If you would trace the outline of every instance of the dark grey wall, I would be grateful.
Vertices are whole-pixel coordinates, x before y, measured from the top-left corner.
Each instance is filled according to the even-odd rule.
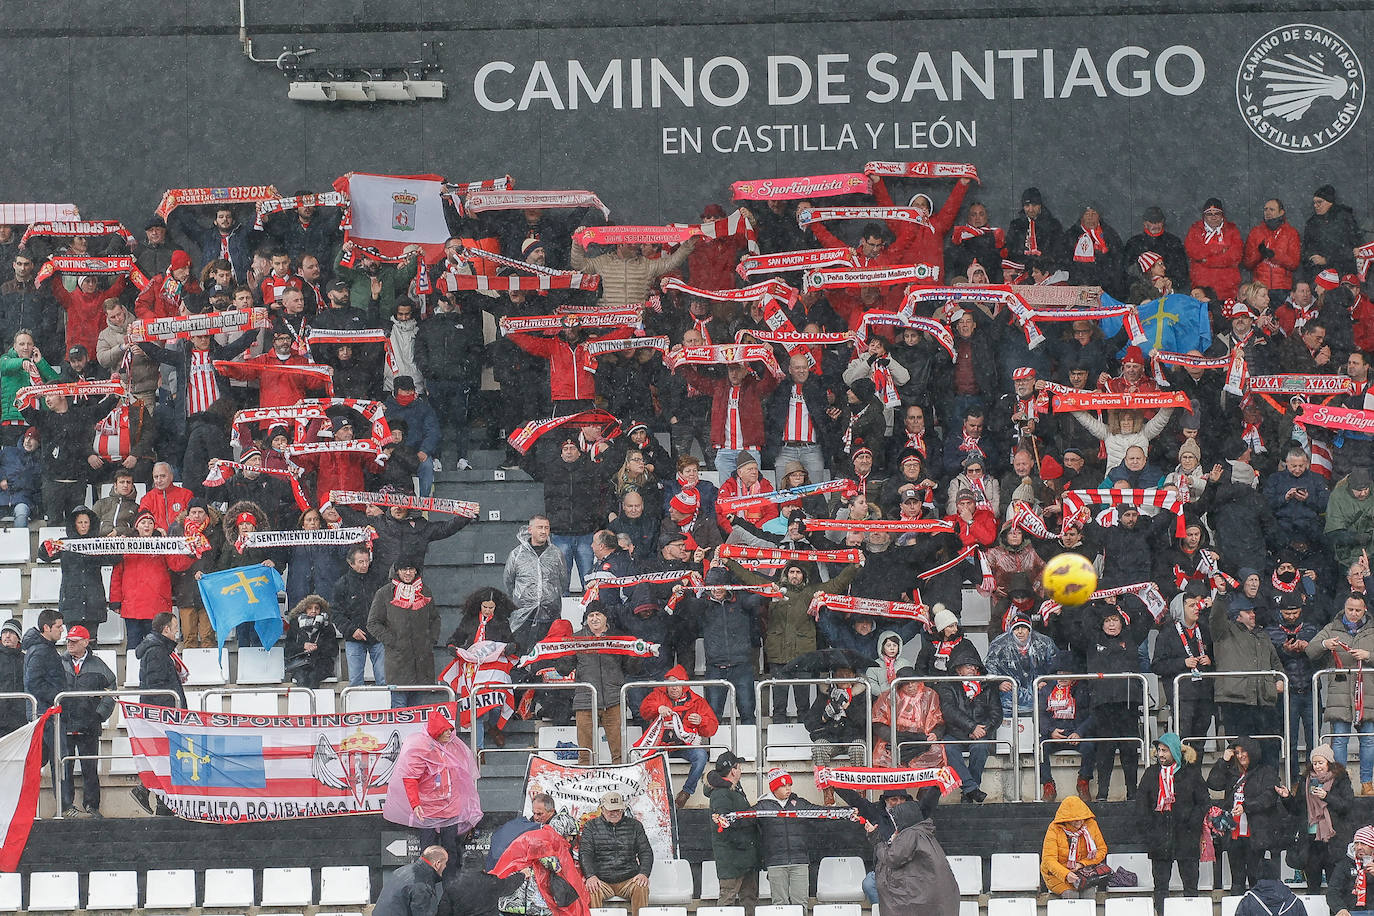
[[[0,123],[6,124],[7,167],[0,174],[0,200],[71,200],[90,218],[142,219],[166,187],[274,183],[282,190],[321,189],[343,171],[434,171],[460,181],[511,173],[522,188],[586,187],[598,192],[622,222],[655,222],[695,215],[706,201],[726,202],[731,179],[858,170],[869,159],[944,159],[975,162],[984,178],[981,196],[1004,225],[1023,186],[1036,183],[1066,219],[1091,199],[1128,235],[1146,204],[1160,203],[1178,224],[1191,222],[1205,197],[1220,195],[1243,226],[1255,221],[1262,199],[1278,194],[1300,220],[1315,186],[1331,181],[1362,215],[1371,209],[1368,112],[1334,146],[1304,155],[1272,149],[1248,129],[1236,105],[1237,71],[1250,45],[1271,29],[1296,22],[1323,25],[1351,43],[1363,65],[1373,23],[1368,4],[1110,4],[969,0],[958,4],[815,0],[773,3],[602,0],[577,6],[525,0],[488,4],[354,0],[248,2],[248,20],[259,57],[299,42],[322,49],[311,61],[378,62],[415,57],[423,41],[438,41],[450,97],[442,101],[356,105],[291,102],[281,73],[243,57],[237,38],[237,5],[226,1],[144,2],[136,13],[88,0],[34,4],[0,1],[0,53],[10,91],[0,98]],[[608,102],[568,111],[537,100],[525,111],[488,111],[475,98],[474,76],[489,61],[509,61],[516,74],[497,74],[491,89],[519,94],[536,61],[545,61],[566,105],[569,58],[578,60],[595,81],[611,60],[660,59],[674,71],[719,56],[738,60],[750,75],[750,89],[738,104],[720,108],[696,95],[690,108],[669,95],[660,107],[615,108]],[[951,52],[981,64],[985,52],[1035,51],[1025,68],[1024,99],[1013,98],[1012,63],[996,60],[993,100],[965,83],[965,98],[940,100],[932,89],[917,90],[910,102],[870,102],[866,61],[885,51],[899,60],[887,69],[904,82],[919,53],[928,52],[947,95],[952,93]],[[768,104],[768,55],[795,55],[815,68],[818,54],[846,54],[845,104],[818,104],[816,87],[799,105]],[[712,151],[711,131],[793,124],[834,137],[846,123],[856,133],[858,151]],[[1061,99],[1062,84],[1078,47],[1104,72],[1113,53],[1129,45],[1145,49],[1146,59],[1126,58],[1121,72],[1150,69],[1150,92],[1127,98],[1103,81],[1106,98],[1083,86]],[[895,149],[893,125],[942,120],[976,126],[976,145],[924,150]],[[1173,45],[1194,50],[1206,69],[1197,91],[1178,96],[1158,89],[1153,61]],[[701,153],[664,154],[663,130],[703,133]],[[1044,49],[1053,50],[1054,98],[1044,98]],[[1190,69],[1180,53],[1165,75],[1184,82]],[[1340,103],[1325,97],[1313,104],[1310,122]],[[724,68],[713,85],[725,93],[732,82]],[[874,144],[863,125],[886,125]]]

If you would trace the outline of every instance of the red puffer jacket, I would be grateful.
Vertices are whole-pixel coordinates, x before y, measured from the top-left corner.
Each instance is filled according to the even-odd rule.
[[[113,570],[110,588],[110,602],[120,604],[119,615],[126,619],[152,620],[158,613],[172,610],[172,590],[170,572],[186,572],[197,558],[189,555],[165,555],[125,554],[122,560]]]

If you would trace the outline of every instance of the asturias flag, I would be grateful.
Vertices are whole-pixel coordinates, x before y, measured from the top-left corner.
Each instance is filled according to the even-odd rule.
[[[240,624],[252,622],[262,645],[270,647],[282,636],[282,620],[277,597],[286,587],[281,575],[272,567],[259,564],[204,575],[198,582],[200,594],[218,636],[219,644],[222,650],[229,634]]]

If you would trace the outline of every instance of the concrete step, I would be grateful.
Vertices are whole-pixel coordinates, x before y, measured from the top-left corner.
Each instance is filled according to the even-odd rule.
[[[473,485],[526,482],[534,480],[524,470],[503,470],[499,468],[477,468],[465,470],[450,469],[446,463],[445,470],[435,475],[436,483],[455,483]]]
[[[476,500],[481,504],[481,519],[485,521],[515,520],[521,522],[527,522],[530,516],[544,512],[544,496],[542,484],[531,482],[506,482],[496,486],[473,487],[454,481],[436,482],[434,495],[444,498]]]
[[[451,537],[431,544],[427,554],[427,565],[481,565],[492,562],[504,564],[507,554],[518,545],[518,534],[528,522],[511,520],[496,522],[481,521],[473,524]]]

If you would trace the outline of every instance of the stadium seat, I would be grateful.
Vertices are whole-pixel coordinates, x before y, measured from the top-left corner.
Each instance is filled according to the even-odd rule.
[[[1005,892],[1038,891],[1040,884],[1039,859],[1038,853],[994,853],[991,857],[990,889],[992,893]]]
[[[862,906],[857,903],[830,903],[828,904],[817,904],[811,909],[812,916],[862,916]]]
[[[987,907],[987,916],[1036,916],[1036,897],[993,897],[988,900]]]
[[[959,916],[980,916],[980,906],[978,900],[961,900],[959,906]],[[879,916],[879,905],[875,903],[872,907],[872,916]]]
[[[717,867],[714,860],[704,860],[701,864],[701,888],[699,896],[699,900],[718,900],[720,896],[720,888]],[[698,913],[702,912],[699,907]]]
[[[118,652],[114,649],[91,649],[91,653],[107,665],[112,673],[116,673],[117,678]],[[129,696],[124,699],[134,699]]]
[[[138,907],[137,871],[92,871],[89,875],[89,889],[86,910],[132,910]]]
[[[370,871],[367,866],[335,866],[321,868],[320,906],[349,905],[366,905],[372,901]]]
[[[1214,877],[1213,863],[1201,863],[1198,886],[1198,891],[1213,891]],[[1175,862],[1171,873],[1169,890],[1175,892],[1184,890],[1182,881],[1177,862]]]
[[[33,912],[48,912],[74,910],[79,909],[79,877],[77,872],[32,872],[29,881],[29,902],[28,911]]]
[[[16,605],[22,602],[22,577],[20,568],[0,568],[0,605]]]
[[[125,654],[125,674],[123,683],[126,688],[135,688],[139,687],[139,675],[140,663],[135,653],[135,647],[129,647]]]
[[[728,906],[718,907],[698,907],[695,911],[695,916],[745,916],[745,911],[743,907],[737,906]]]
[[[966,628],[971,628],[991,624],[991,603],[989,598],[981,594],[975,589],[964,589],[962,595],[962,609],[960,613],[961,624]]]
[[[110,751],[111,758],[108,765],[108,774],[112,776],[119,775],[135,775],[138,771],[134,761],[130,738],[126,735],[114,735]]]
[[[626,908],[603,907],[601,908],[593,908],[590,910],[591,916],[629,916],[629,910]]]
[[[1306,916],[1330,916],[1329,906],[1325,895],[1297,895],[1306,910]]]
[[[182,650],[181,657],[190,672],[185,684],[196,686],[215,686],[227,684],[229,680],[229,654],[216,648],[195,648]]]
[[[96,639],[97,644],[104,646],[121,644],[124,640],[124,623],[122,618],[116,613],[112,611],[107,614],[106,620],[97,626]]]
[[[313,695],[314,703],[313,713],[321,715],[334,714],[336,706],[336,694],[331,690],[323,688],[314,691],[304,688],[290,690],[286,695],[287,701],[287,712],[291,715],[312,715],[311,699]]]
[[[363,690],[356,690],[343,696],[343,711],[348,713],[374,711],[384,711],[390,708],[390,692],[384,688],[374,688]]]
[[[307,907],[313,904],[313,891],[311,869],[307,867],[279,867],[262,869],[262,894],[260,905],[264,907]]]
[[[648,906],[640,908],[639,916],[687,916],[688,911],[686,906]]]
[[[40,545],[45,540],[61,539],[67,537],[67,530],[65,526],[49,526],[45,525],[38,528],[38,537]]]
[[[986,657],[989,644],[989,639],[987,634],[982,632],[969,632],[966,635],[972,645],[978,649],[980,657]]]
[[[655,861],[649,879],[649,903],[658,906],[684,907],[692,902],[693,894],[693,882],[689,861],[682,859],[672,859],[667,861]]]
[[[774,723],[766,728],[764,740],[766,745],[766,762],[810,761],[813,742],[804,725],[799,723]]]
[[[23,910],[22,889],[22,875],[16,871],[8,873],[0,873],[0,912],[19,912]]]
[[[30,571],[29,602],[47,605],[55,605],[59,602],[61,579],[61,568],[54,566],[34,566]]]
[[[755,916],[803,916],[804,912],[804,908],[799,905],[764,905],[755,907]]]
[[[856,903],[864,900],[861,886],[867,870],[861,858],[850,856],[828,856],[821,859],[817,873],[816,900],[820,902],[841,903]]]
[[[147,871],[144,909],[163,909],[188,910],[196,906],[195,871],[187,869],[158,869]]]
[[[254,889],[253,870],[249,868],[224,868],[222,869],[207,869],[205,873],[205,887],[202,907],[208,908],[222,908],[229,907],[252,908],[255,896]]]
[[[21,615],[22,625],[25,632],[37,626],[37,618],[42,609],[41,607],[34,605],[26,605],[23,609]]]
[[[953,855],[947,857],[959,887],[961,896],[970,897],[978,897],[983,891],[982,861],[980,856],[966,855]]]
[[[1195,897],[1166,897],[1164,905],[1164,916],[1212,916],[1212,901],[1210,897],[1197,896]]]
[[[249,715],[263,715],[274,716],[278,714],[278,695],[270,692],[252,692],[250,693],[234,693],[229,695],[229,711],[236,714]]]
[[[758,899],[763,900],[771,900],[771,886],[768,880],[767,869],[760,870]]]
[[[1221,916],[1234,916],[1242,898],[1242,895],[1226,895],[1221,898],[1220,907]]]
[[[1152,863],[1146,853],[1109,853],[1106,859],[1106,864],[1114,870],[1119,867],[1124,868],[1137,876],[1138,882],[1136,887],[1109,887],[1110,892],[1138,893],[1152,891],[1153,887]]]
[[[1152,897],[1138,896],[1107,898],[1104,904],[1104,916],[1154,916],[1153,903]]]
[[[580,627],[584,616],[584,612],[580,597],[566,596],[561,599],[561,618],[573,624],[574,628]]]
[[[1060,899],[1052,897],[1047,901],[1046,916],[1095,916],[1096,910],[1096,901],[1088,899]]]
[[[237,652],[237,675],[234,681],[240,685],[277,685],[284,682],[284,647],[278,646],[273,648],[251,647],[239,648]]]
[[[31,561],[30,550],[30,535],[27,529],[11,529],[0,530],[0,564],[26,564]]]

